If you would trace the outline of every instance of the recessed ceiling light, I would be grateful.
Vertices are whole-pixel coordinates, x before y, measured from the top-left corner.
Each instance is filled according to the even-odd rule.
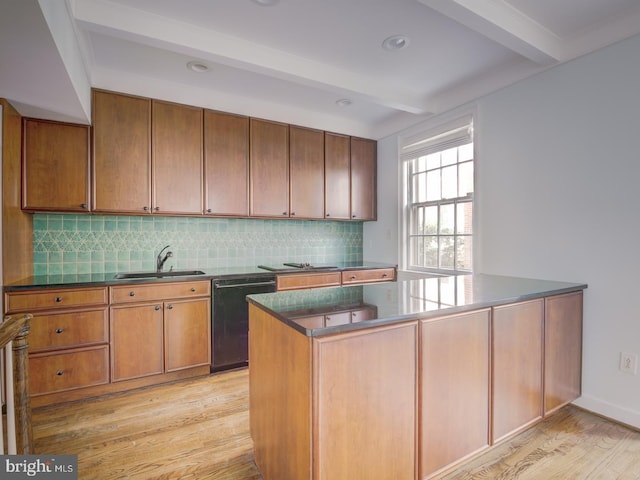
[[[206,72],[210,70],[209,66],[199,61],[191,61],[187,63],[187,68],[197,73],[202,73]]]
[[[340,99],[335,102],[336,104],[337,105],[342,108],[350,106],[352,103],[353,102],[349,99],[345,98],[341,99]]]
[[[253,2],[259,5],[264,6],[272,6],[276,5],[279,1],[280,0],[253,0]]]
[[[410,44],[410,40],[407,36],[403,35],[394,35],[385,39],[382,44],[382,47],[387,50],[393,51],[400,50],[406,48]]]

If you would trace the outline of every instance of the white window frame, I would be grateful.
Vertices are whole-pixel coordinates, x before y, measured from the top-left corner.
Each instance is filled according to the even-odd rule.
[[[401,201],[400,224],[401,237],[399,241],[400,255],[400,266],[402,270],[422,272],[447,275],[473,272],[476,257],[475,253],[477,241],[476,203],[477,141],[473,131],[473,123],[475,115],[471,112],[458,113],[458,116],[409,136],[399,137],[398,142],[398,156],[400,164]],[[410,199],[411,189],[409,183],[409,159],[414,158],[425,152],[444,150],[453,146],[464,144],[461,139],[467,132],[473,144],[473,151],[474,193],[468,198],[447,199],[432,203],[437,204],[457,203],[461,201],[471,201],[473,205],[472,230],[472,270],[457,270],[454,262],[454,269],[437,269],[412,265],[410,261],[410,230],[411,214]]]

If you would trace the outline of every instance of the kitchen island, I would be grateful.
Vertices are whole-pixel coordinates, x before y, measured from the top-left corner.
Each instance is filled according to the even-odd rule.
[[[375,479],[417,479],[433,477],[525,429],[580,396],[583,284],[483,275],[406,279],[382,284],[249,295],[250,424],[257,464],[265,480],[358,478]]]

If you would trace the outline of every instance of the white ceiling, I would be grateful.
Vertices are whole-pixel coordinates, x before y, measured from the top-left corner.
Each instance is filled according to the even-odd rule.
[[[0,96],[9,99],[23,115],[82,122],[90,121],[89,87],[96,87],[378,139],[560,63],[640,33],[640,2],[636,0],[279,0],[272,6],[261,5],[252,0],[2,0],[0,7]],[[393,52],[380,47],[385,38],[400,34],[410,38],[407,48]],[[210,66],[209,72],[195,73],[185,66],[192,59]],[[335,104],[338,99],[350,99],[351,105],[342,108]]]

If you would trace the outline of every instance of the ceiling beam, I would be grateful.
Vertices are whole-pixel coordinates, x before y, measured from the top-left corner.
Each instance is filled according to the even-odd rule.
[[[560,38],[506,2],[493,0],[417,0],[421,3],[456,21],[528,59],[540,65],[549,66],[562,60],[562,43]]]
[[[242,39],[125,6],[100,0],[72,1],[73,15],[77,22],[87,29],[123,39],[137,42],[205,60],[332,92],[338,96],[365,100],[381,105],[415,114],[429,113],[421,95],[388,87],[373,78],[297,56]]]

